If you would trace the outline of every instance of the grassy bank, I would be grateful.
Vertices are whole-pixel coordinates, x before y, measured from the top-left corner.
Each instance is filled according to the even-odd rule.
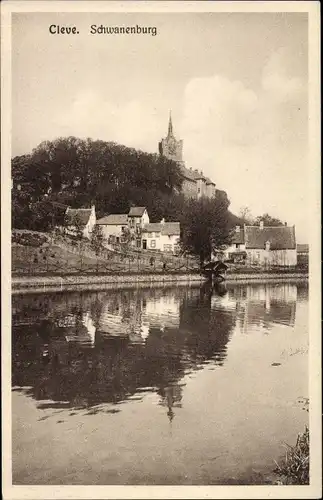
[[[298,435],[295,446],[286,445],[287,447],[285,457],[286,458],[279,463],[276,462],[276,467],[274,471],[280,478],[282,485],[309,485],[309,430],[307,426],[304,432]]]
[[[87,240],[76,241],[72,238],[51,233],[42,233],[24,230],[14,230],[12,236],[12,276],[57,276],[88,274],[98,275],[149,274],[157,274],[162,272],[183,274],[188,273],[199,274],[200,268],[198,259],[191,256],[175,255],[136,249],[103,249],[97,255]],[[292,268],[280,267],[265,269],[255,266],[251,266],[230,264],[226,276],[228,280],[247,279],[254,277],[255,279],[282,276],[307,276],[308,270],[306,266],[296,266]]]
[[[170,254],[163,254],[159,252],[143,251],[132,249],[121,249],[113,251],[104,248],[97,255],[88,241],[83,240],[78,242],[68,237],[20,230],[13,233],[12,248],[12,274],[19,276],[80,274],[84,273],[107,274],[119,274],[158,273],[163,271],[172,272],[197,272],[199,268],[198,260],[192,257],[177,256]]]

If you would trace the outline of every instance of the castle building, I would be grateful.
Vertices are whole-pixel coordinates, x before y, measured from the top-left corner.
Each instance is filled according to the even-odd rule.
[[[174,161],[179,165],[182,175],[183,180],[182,187],[182,191],[185,196],[200,199],[198,198],[206,197],[210,198],[215,196],[216,192],[216,185],[212,180],[204,176],[202,171],[199,172],[197,169],[187,168],[183,159],[183,140],[176,140],[173,130],[172,118],[170,113],[167,136],[159,142],[159,154]]]
[[[173,131],[172,119],[170,113],[168,128],[168,133],[165,139],[164,137],[159,144],[159,153],[163,156],[180,164],[180,165],[184,164],[182,156],[183,154],[183,140],[176,140]]]

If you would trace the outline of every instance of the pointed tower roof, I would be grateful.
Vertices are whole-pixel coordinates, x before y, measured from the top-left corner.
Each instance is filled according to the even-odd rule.
[[[168,137],[173,136],[173,127],[172,123],[171,110],[169,116],[168,132]]]

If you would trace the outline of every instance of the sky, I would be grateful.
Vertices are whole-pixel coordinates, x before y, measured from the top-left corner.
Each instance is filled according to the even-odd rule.
[[[216,183],[217,188],[225,190],[231,202],[230,210],[237,214],[246,205],[254,216],[267,212],[296,227],[297,242],[308,242],[309,191],[307,187],[309,173],[308,156],[308,37],[306,13],[215,13],[13,13],[12,34],[12,156],[28,153],[42,141],[68,135],[113,141],[153,153],[158,152],[158,142],[166,135],[169,113],[171,109],[175,136],[183,141],[183,155],[187,166],[201,170]],[[158,35],[121,35],[89,34],[92,24],[107,26],[155,26]],[[50,24],[77,26],[78,35],[50,35]]]

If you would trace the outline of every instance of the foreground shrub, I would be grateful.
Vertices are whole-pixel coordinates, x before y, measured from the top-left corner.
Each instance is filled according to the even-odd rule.
[[[26,246],[39,247],[43,245],[43,244],[47,242],[47,238],[46,236],[42,234],[24,231],[24,232],[13,231],[12,234],[12,242],[17,244]]]
[[[309,430],[307,426],[304,433],[298,435],[296,445],[292,446],[287,445],[285,460],[279,464],[276,462],[276,467],[274,471],[276,473],[281,477],[283,484],[292,485],[309,485]]]

